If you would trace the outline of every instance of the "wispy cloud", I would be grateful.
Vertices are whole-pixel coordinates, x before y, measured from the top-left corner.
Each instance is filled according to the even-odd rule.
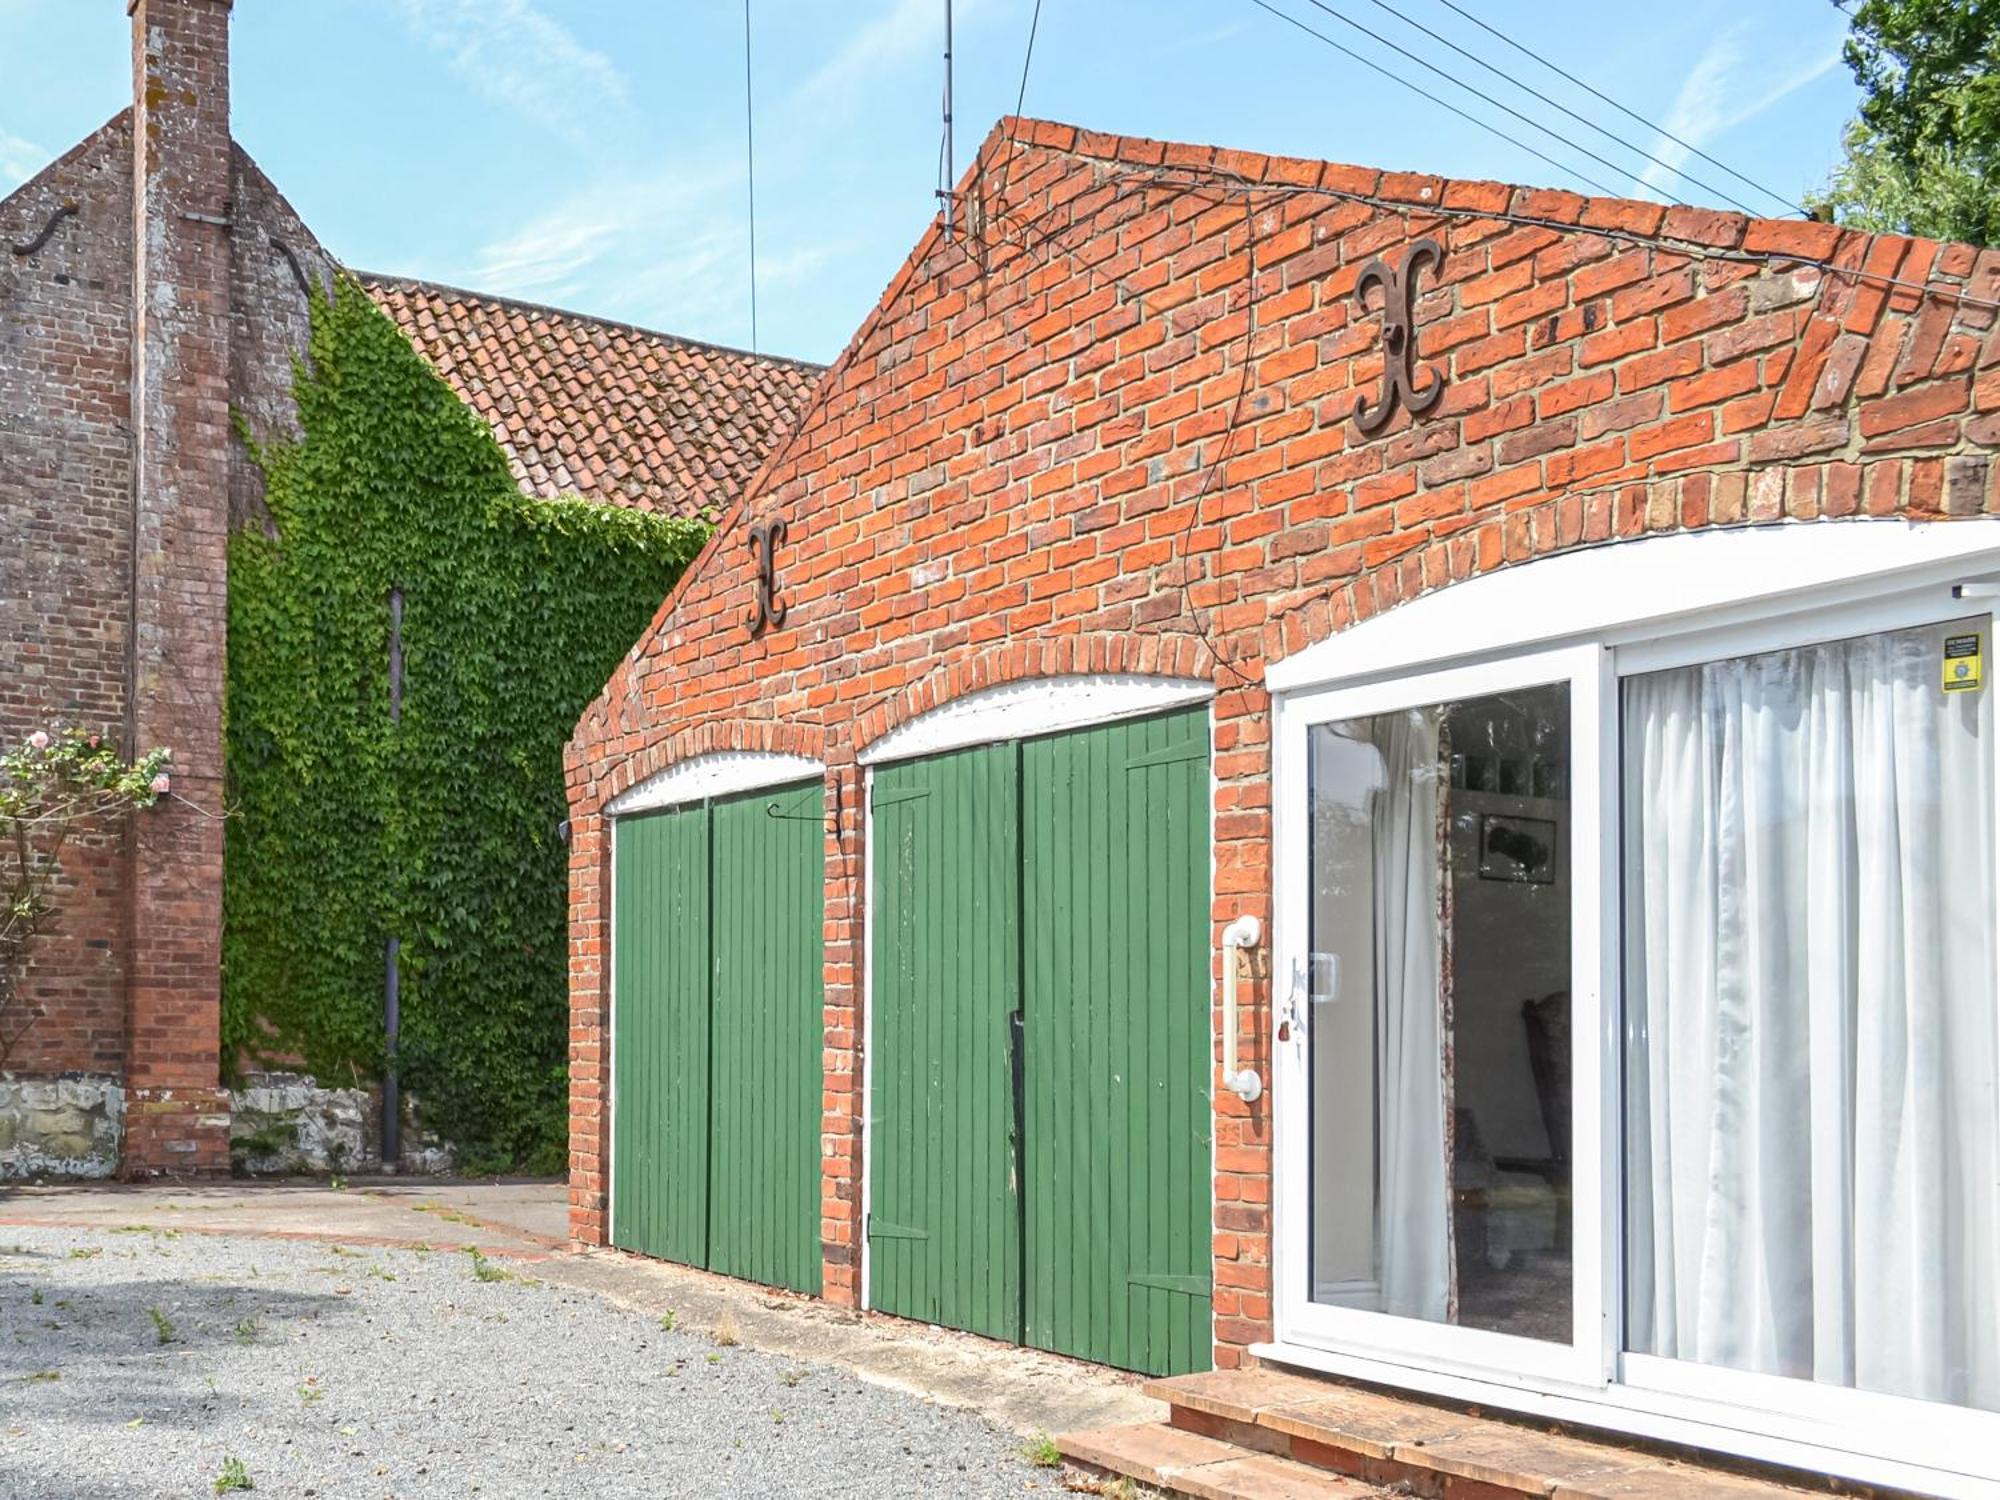
[[[607,168],[586,186],[544,206],[479,249],[466,279],[481,289],[553,303],[582,304],[645,324],[679,330],[723,330],[708,336],[739,339],[747,329],[747,238],[744,217],[745,183],[741,148],[732,141],[683,150],[670,167]],[[868,100],[870,86],[942,44],[941,11],[934,0],[881,0],[816,71],[767,107],[774,138],[805,133],[803,121],[823,124],[830,113]],[[853,246],[828,236],[823,220],[788,226],[767,208],[760,221],[759,289],[768,293],[805,282]],[[461,12],[472,0],[399,0],[407,8]],[[958,21],[992,9],[991,0],[959,0]]]
[[[793,92],[789,104],[802,109],[848,106],[865,97],[860,90],[869,79],[925,52],[941,52],[943,44],[942,11],[936,0],[890,0],[886,7],[859,28],[812,74]],[[956,20],[961,27],[985,8],[984,0],[960,0]]]
[[[747,319],[747,247],[741,207],[745,187],[740,165],[716,159],[665,174],[610,177],[546,210],[484,247],[477,256],[471,282],[482,290],[560,304],[584,303],[643,324],[677,330],[706,329],[719,338],[741,338],[737,325]],[[760,288],[774,290],[803,282],[843,248],[818,230],[792,244],[781,221],[764,225],[766,249],[757,266]]]
[[[0,188],[10,188],[27,180],[50,161],[49,154],[36,144],[0,127]]]
[[[1768,59],[1759,58],[1753,69],[1746,70],[1746,25],[1739,24],[1720,34],[1708,45],[1682,83],[1664,121],[1665,132],[1653,142],[1652,153],[1667,165],[1653,165],[1637,180],[1663,197],[1686,192],[1676,174],[1694,156],[1689,146],[1704,148],[1721,136],[1761,114],[1792,93],[1826,74],[1841,60],[1838,44],[1786,72],[1771,69]]]
[[[528,0],[395,0],[414,33],[479,90],[529,120],[581,145],[590,142],[594,124],[624,113],[630,102],[626,79],[609,57],[584,45],[572,32]]]

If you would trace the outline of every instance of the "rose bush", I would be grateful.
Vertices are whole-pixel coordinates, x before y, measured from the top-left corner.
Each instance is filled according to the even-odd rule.
[[[54,926],[61,854],[74,836],[89,829],[111,827],[128,812],[152,807],[171,792],[171,751],[163,746],[130,760],[99,734],[61,726],[33,732],[17,746],[0,749],[0,922],[0,1070],[42,1013],[23,993],[31,944]]]

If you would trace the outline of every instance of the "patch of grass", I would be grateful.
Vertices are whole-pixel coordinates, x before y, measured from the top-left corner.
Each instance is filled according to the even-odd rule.
[[[785,1415],[781,1409],[775,1407],[771,1409],[771,1417],[774,1425],[782,1425],[785,1420]]]
[[[309,1406],[315,1404],[324,1398],[325,1392],[319,1385],[316,1376],[310,1376],[296,1388],[303,1404]]]
[[[740,1342],[740,1330],[732,1312],[725,1310],[711,1331],[712,1341],[719,1347],[725,1348],[737,1346]]]
[[[1032,1465],[1042,1468],[1055,1468],[1062,1462],[1061,1453],[1054,1440],[1046,1434],[1039,1434],[1022,1448],[1022,1456]]]
[[[329,1247],[331,1253],[337,1257],[358,1259],[363,1257],[363,1253],[338,1244],[334,1244]]]
[[[718,1352],[711,1352],[706,1356],[707,1362],[711,1365],[715,1365],[720,1363],[722,1359],[722,1355]]]
[[[54,1305],[57,1309],[65,1311],[71,1311],[74,1307],[73,1301],[69,1299],[58,1299]]]
[[[22,1377],[23,1383],[45,1383],[61,1380],[60,1370],[43,1370],[30,1373]]]
[[[782,1384],[789,1388],[796,1388],[805,1377],[807,1372],[803,1370],[791,1370],[783,1373],[780,1378]]]
[[[174,1342],[178,1336],[176,1326],[168,1315],[158,1305],[148,1308],[148,1314],[155,1328],[158,1344],[165,1345]]]
[[[670,1309],[662,1313],[658,1320],[662,1332],[673,1332],[677,1322],[677,1315],[674,1310]]]
[[[397,1280],[396,1275],[377,1264],[371,1264],[366,1270],[366,1274],[384,1281],[393,1282]]]
[[[117,1234],[149,1234],[154,1232],[151,1226],[141,1223],[114,1226],[110,1232]]]
[[[44,1301],[44,1291],[42,1287],[38,1285],[32,1288],[30,1300],[33,1305],[42,1305]]]
[[[102,1247],[74,1247],[68,1253],[68,1257],[72,1259],[84,1259],[97,1258],[104,1253]]]
[[[252,1491],[256,1486],[240,1458],[228,1456],[213,1483],[213,1492],[218,1495],[239,1491]]]
[[[237,1343],[245,1345],[254,1344],[261,1331],[261,1321],[254,1317],[239,1321],[234,1327],[233,1335]]]

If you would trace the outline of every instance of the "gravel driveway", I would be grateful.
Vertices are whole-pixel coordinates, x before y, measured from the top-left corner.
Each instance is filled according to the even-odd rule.
[[[208,1496],[233,1458],[262,1495],[334,1497],[531,1496],[1004,1496],[1059,1492],[1055,1475],[1025,1462],[1019,1439],[970,1414],[727,1343],[729,1330],[673,1328],[533,1279],[534,1267],[455,1254],[215,1237],[157,1229],[102,1233],[0,1228],[0,1496],[56,1500]]]

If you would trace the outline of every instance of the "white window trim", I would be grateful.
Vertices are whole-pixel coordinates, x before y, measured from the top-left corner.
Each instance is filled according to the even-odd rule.
[[[908,720],[862,748],[857,759],[865,766],[922,757],[974,745],[1026,738],[1158,713],[1177,707],[1207,702],[1216,695],[1209,681],[1136,674],[1071,674],[1024,679],[971,693]]]
[[[699,755],[677,763],[620,794],[605,806],[605,813],[612,818],[693,803],[709,798],[823,776],[825,767],[819,760],[798,755],[759,751],[723,751]]]
[[[1946,522],[1832,521],[1675,534],[1560,555],[1452,586],[1396,609],[1270,666],[1266,679],[1274,694],[1274,903],[1281,939],[1306,852],[1297,834],[1305,785],[1294,737],[1371,685],[1393,697],[1419,677],[1445,683],[1467,669],[1582,643],[1605,648],[1603,902],[1604,1073],[1598,1101],[1578,1104],[1577,1121],[1598,1117],[1606,1362],[1601,1380],[1568,1378],[1548,1361],[1478,1368],[1419,1337],[1389,1347],[1303,1328],[1296,1314],[1296,1219],[1306,1208],[1297,1141],[1278,1129],[1274,1215],[1277,1340],[1252,1352],[1275,1361],[1852,1478],[1955,1496],[2000,1496],[1989,1470],[2000,1439],[2000,1414],[1659,1358],[1624,1350],[1621,1272],[1618,931],[1617,679],[1637,673],[1993,612],[2000,595],[2000,518]],[[1578,1221],[1578,1279],[1585,1274]]]
[[[1291,693],[1379,676],[1399,676],[1431,664],[1497,658],[1579,639],[1617,645],[1844,603],[1863,580],[1889,588],[1974,578],[2000,571],[2000,518],[1940,522],[1885,520],[1828,521],[1706,530],[1610,543],[1513,566],[1444,588],[1378,615],[1267,667],[1266,686],[1274,693]]]

